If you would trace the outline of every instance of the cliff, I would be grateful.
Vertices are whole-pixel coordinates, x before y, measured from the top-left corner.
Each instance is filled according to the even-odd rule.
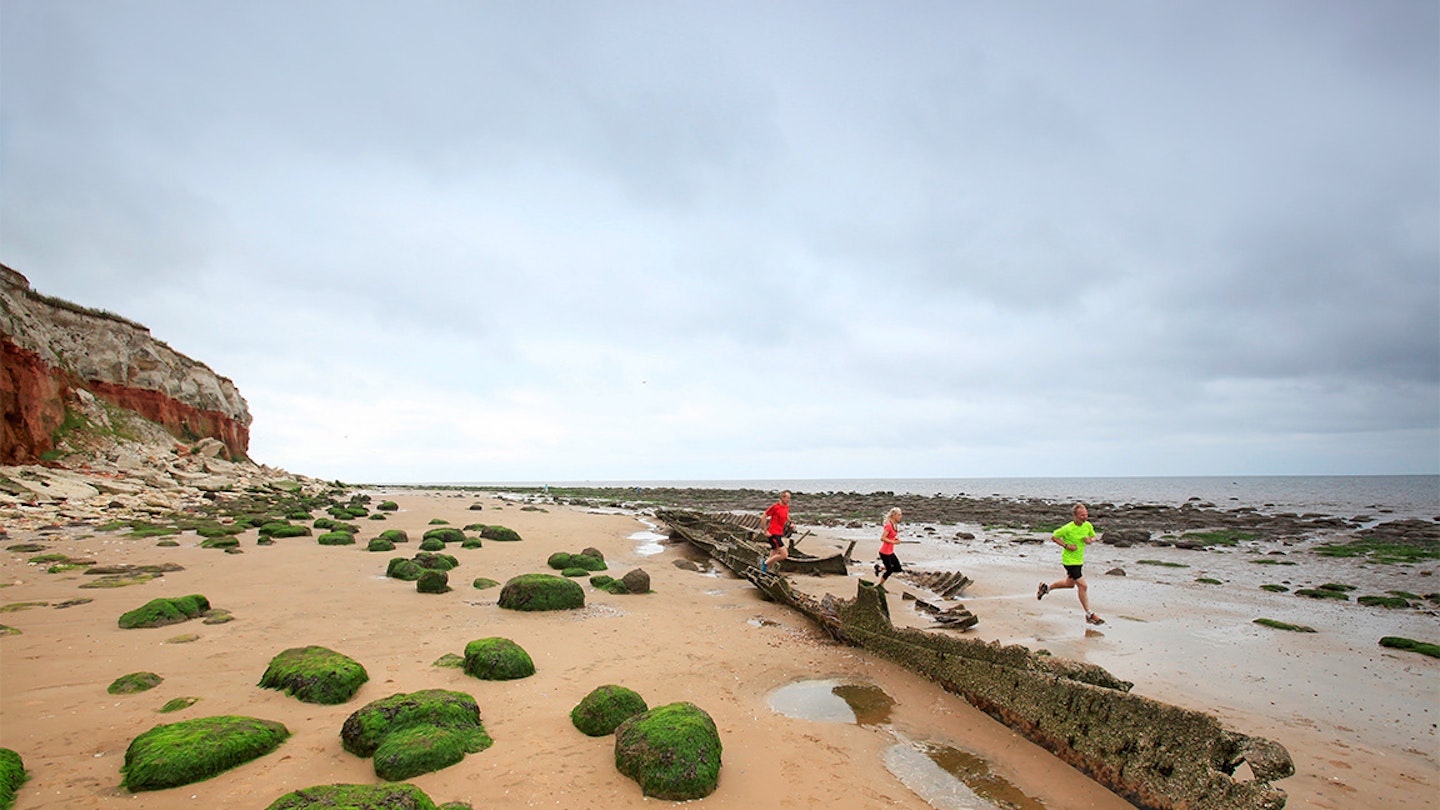
[[[110,407],[132,412],[161,427],[176,439],[189,444],[204,439],[218,440],[231,460],[246,459],[251,419],[246,402],[231,381],[153,337],[147,328],[108,312],[89,309],[33,291],[24,275],[0,264],[0,408],[4,408],[0,432],[0,465],[30,464],[55,451],[67,430],[82,422],[94,424],[82,414],[98,400]]]

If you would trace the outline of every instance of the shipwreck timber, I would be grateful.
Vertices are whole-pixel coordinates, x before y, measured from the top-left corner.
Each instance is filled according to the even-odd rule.
[[[1281,810],[1287,794],[1270,783],[1295,774],[1290,754],[1279,743],[1225,729],[1215,717],[1132,694],[1131,685],[1097,666],[1039,655],[1020,645],[1006,645],[893,626],[884,588],[861,579],[853,600],[828,594],[818,599],[795,590],[784,576],[759,571],[760,554],[744,535],[732,530],[733,519],[695,512],[663,510],[656,515],[679,536],[698,547],[771,598],[806,614],[837,640],[875,652],[938,683],[1144,810]],[[1251,779],[1235,777],[1241,765],[1248,765]]]

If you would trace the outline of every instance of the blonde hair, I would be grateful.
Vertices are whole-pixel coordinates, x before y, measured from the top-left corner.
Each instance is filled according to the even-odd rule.
[[[893,522],[897,515],[902,514],[902,509],[899,507],[892,507],[888,512],[884,520],[886,522]]]

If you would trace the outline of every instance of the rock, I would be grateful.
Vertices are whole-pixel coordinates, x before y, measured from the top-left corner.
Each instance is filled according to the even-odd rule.
[[[649,574],[640,568],[631,570],[621,577],[621,580],[631,594],[642,594],[649,593],[651,589]]]
[[[497,603],[502,608],[525,611],[542,611],[571,609],[584,607],[584,590],[579,584],[571,580],[547,574],[525,574],[513,578],[504,585]]]
[[[201,781],[273,751],[291,735],[282,723],[241,716],[218,716],[191,720],[155,727],[135,738],[127,749],[121,770],[123,787],[133,792],[164,789]]]
[[[588,736],[606,736],[615,732],[619,725],[632,717],[648,710],[647,704],[639,694],[625,687],[611,684],[598,687],[581,700],[571,711],[571,719],[576,728]]]
[[[1139,543],[1149,543],[1151,539],[1151,532],[1141,529],[1111,529],[1104,532],[1101,537],[1101,541],[1106,544],[1121,548],[1127,548]]]
[[[1110,570],[1106,572],[1106,575],[1111,576],[1126,576],[1126,572],[1122,569],[1117,567]]]
[[[478,679],[499,681],[520,679],[533,675],[536,671],[533,661],[523,648],[510,639],[494,637],[469,641],[464,652],[464,671],[469,675]]]
[[[407,783],[373,785],[337,784],[316,786],[292,792],[281,797],[268,806],[267,810],[333,810],[340,807],[349,810],[436,810],[436,805],[420,788]]]
[[[697,799],[710,795],[717,786],[721,764],[722,746],[714,720],[698,706],[682,701],[655,708],[624,721],[615,731],[615,760],[618,771],[639,783],[645,796],[677,801]]]
[[[325,705],[333,705],[347,702],[368,679],[368,673],[360,663],[344,655],[323,646],[307,646],[284,650],[272,659],[258,685],[263,688],[280,690],[304,702]]]

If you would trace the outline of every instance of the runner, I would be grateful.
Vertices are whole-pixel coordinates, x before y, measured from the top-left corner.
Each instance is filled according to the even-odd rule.
[[[880,577],[880,584],[882,587],[891,574],[901,572],[902,568],[895,551],[895,545],[898,541],[898,526],[903,516],[902,510],[898,507],[894,507],[889,510],[883,524],[879,557],[882,562],[875,565],[876,572]]]
[[[770,565],[788,559],[788,549],[784,537],[791,524],[789,514],[791,494],[788,490],[781,492],[778,502],[769,507],[764,514],[768,539],[772,549],[771,553],[762,563],[762,572],[767,573]]]
[[[1066,578],[1050,584],[1040,583],[1037,590],[1037,601],[1053,590],[1076,588],[1080,603],[1085,613],[1086,622],[1093,625],[1102,625],[1105,621],[1090,610],[1088,598],[1088,585],[1083,579],[1082,569],[1086,544],[1100,540],[1093,527],[1088,521],[1088,508],[1083,504],[1076,503],[1072,508],[1072,520],[1054,531],[1051,540],[1064,549],[1061,560],[1066,572]]]

